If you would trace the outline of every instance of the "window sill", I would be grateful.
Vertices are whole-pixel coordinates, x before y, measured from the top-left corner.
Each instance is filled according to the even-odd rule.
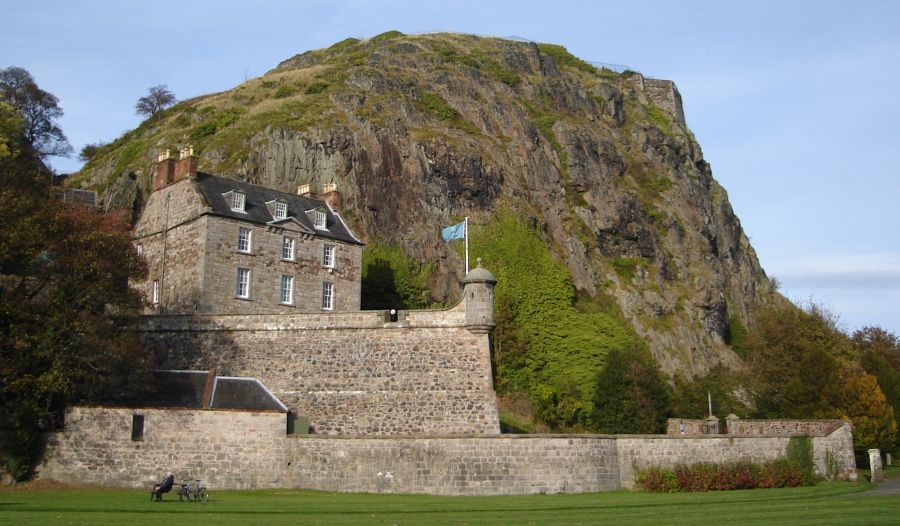
[[[235,296],[234,298],[238,300],[247,301],[252,301],[252,299],[251,297],[247,297]]]

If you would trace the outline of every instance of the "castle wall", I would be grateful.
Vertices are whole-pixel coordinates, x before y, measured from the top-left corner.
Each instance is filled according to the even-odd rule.
[[[256,413],[252,412],[84,407],[73,407],[66,411],[64,432],[50,434],[44,459],[38,469],[39,477],[79,484],[94,484],[118,487],[141,487],[149,489],[168,469],[175,473],[177,483],[184,479],[200,479],[212,489],[278,487],[281,483],[286,424],[284,413]],[[132,441],[132,415],[144,415],[144,431],[142,441]]]
[[[616,459],[615,438],[591,436],[551,436],[499,435],[487,437],[366,438],[331,438],[307,437],[290,440],[291,465],[286,472],[285,483],[291,487],[347,492],[406,493],[441,495],[516,495],[546,493],[578,493],[611,490],[619,487]]]
[[[498,495],[595,492],[634,486],[634,467],[667,466],[683,463],[747,460],[758,462],[774,459],[784,454],[790,437],[705,435],[695,437],[652,435],[523,435],[375,437],[285,436],[285,414],[278,413],[77,407],[67,411],[65,430],[51,434],[44,461],[38,468],[38,476],[73,483],[90,483],[121,487],[149,488],[169,468],[179,480],[199,478],[213,491],[226,489],[301,488],[346,492],[411,493],[445,495]],[[825,454],[833,455],[842,478],[856,480],[849,422],[829,434],[812,437],[817,469],[824,474]],[[131,441],[132,414],[145,415],[144,440]]]
[[[220,375],[257,377],[296,414],[309,416],[313,433],[333,435],[425,435],[486,434],[499,433],[499,420],[491,373],[489,336],[466,330],[465,301],[455,307],[444,311],[402,311],[399,322],[387,322],[382,311],[364,311],[285,315],[146,316],[140,333],[146,346],[155,352],[160,369],[216,369]]]

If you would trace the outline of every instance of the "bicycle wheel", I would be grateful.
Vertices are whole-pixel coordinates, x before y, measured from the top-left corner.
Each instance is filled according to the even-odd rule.
[[[207,503],[209,498],[209,495],[207,490],[205,487],[201,487],[199,491],[198,499],[203,503]]]

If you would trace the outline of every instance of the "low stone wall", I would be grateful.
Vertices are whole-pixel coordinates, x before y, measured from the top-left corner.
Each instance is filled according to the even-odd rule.
[[[167,470],[173,470],[178,480],[200,478],[212,489],[303,488],[329,491],[453,495],[497,495],[594,492],[634,486],[634,467],[671,466],[680,463],[772,460],[784,454],[790,437],[709,435],[695,436],[633,435],[526,435],[382,437],[287,436],[284,413],[79,407],[67,411],[65,430],[50,435],[46,454],[37,475],[66,482],[147,488]],[[832,457],[842,478],[856,480],[850,424],[844,423],[828,435],[812,437],[817,470],[824,474],[826,457]],[[144,414],[144,433],[141,441],[132,441],[132,416]]]
[[[734,418],[736,419],[727,419],[729,434],[749,435],[780,436],[805,435],[824,435],[832,432],[844,423],[839,420],[747,420]]]
[[[502,435],[490,437],[376,438],[301,437],[289,441],[290,466],[285,477],[286,486],[340,492],[408,493],[442,495],[517,495],[547,493],[575,493],[611,490],[620,487],[614,437],[590,436],[546,436]]]

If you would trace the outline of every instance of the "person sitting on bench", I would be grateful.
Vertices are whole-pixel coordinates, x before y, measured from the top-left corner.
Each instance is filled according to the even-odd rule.
[[[162,501],[162,494],[171,491],[174,483],[175,478],[173,472],[167,472],[164,478],[160,483],[155,485],[151,494],[151,500]]]

